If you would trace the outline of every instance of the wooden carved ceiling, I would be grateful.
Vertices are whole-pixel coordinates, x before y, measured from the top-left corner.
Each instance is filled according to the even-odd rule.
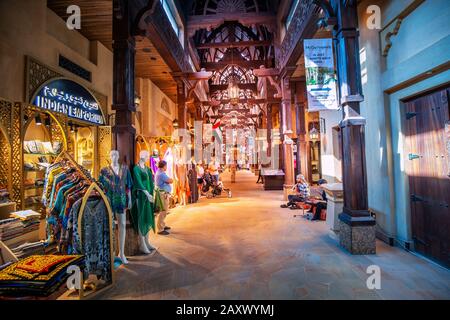
[[[263,107],[261,101],[257,102],[257,80],[252,70],[263,65],[268,68],[274,67],[274,25],[275,9],[279,1],[263,0],[199,0],[197,1],[190,1],[188,15],[188,34],[194,47],[200,66],[208,71],[212,71],[213,75],[209,82],[210,97],[214,107],[209,109],[209,116],[214,119],[220,119],[225,126],[229,126],[231,118],[237,118],[239,126],[247,126],[254,123],[254,119],[260,116]],[[227,87],[231,80],[239,86],[239,97],[237,102],[231,103],[228,94]]]
[[[112,26],[113,0],[47,0],[47,6],[65,21],[68,18],[67,9],[69,5],[78,5],[81,10],[81,28],[80,33],[88,39],[92,41],[99,41],[112,52]],[[171,71],[151,42],[147,39],[143,37],[139,37],[136,41],[136,76],[149,79],[153,82],[174,102],[176,102],[176,84],[169,72]]]

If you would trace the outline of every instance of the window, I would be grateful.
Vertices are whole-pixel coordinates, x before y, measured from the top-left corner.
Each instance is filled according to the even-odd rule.
[[[288,16],[286,18],[285,27],[286,25],[286,30],[288,30],[289,26],[292,21],[294,14],[297,8],[300,1],[298,0],[293,0],[293,1],[289,10]]]
[[[173,29],[178,37],[180,36],[180,29],[178,24],[172,11],[172,10],[169,5],[168,0],[160,0],[166,14],[171,24]]]

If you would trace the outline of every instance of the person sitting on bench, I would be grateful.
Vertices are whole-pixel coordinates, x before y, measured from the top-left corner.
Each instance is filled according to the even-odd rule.
[[[293,188],[297,193],[297,194],[288,196],[288,203],[284,205],[281,205],[281,208],[286,208],[290,207],[295,208],[296,206],[296,202],[304,202],[309,198],[310,194],[310,188],[308,183],[305,178],[302,174],[298,174],[296,179],[297,181]]]
[[[321,179],[317,182],[319,187],[322,192],[321,196],[321,200],[309,201],[307,201],[307,203],[312,205],[310,213],[314,213],[313,209],[315,206],[315,212],[311,220],[311,221],[316,220],[320,220],[321,218],[321,212],[323,209],[327,209],[327,198],[326,193],[323,187],[323,185],[328,184],[327,180],[323,179]]]

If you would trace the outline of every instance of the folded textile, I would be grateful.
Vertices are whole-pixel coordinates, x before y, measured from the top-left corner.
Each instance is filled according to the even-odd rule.
[[[12,264],[0,271],[0,295],[13,295],[17,296],[32,295],[47,296],[57,290],[64,281],[68,278],[67,269],[70,265],[77,265],[82,268],[84,264],[84,256],[80,255],[57,255],[34,255],[20,261]],[[24,269],[33,269],[31,271]]]

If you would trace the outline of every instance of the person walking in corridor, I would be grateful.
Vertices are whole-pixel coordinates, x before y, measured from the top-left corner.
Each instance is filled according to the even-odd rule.
[[[171,228],[165,225],[165,217],[169,214],[170,198],[171,196],[173,179],[168,176],[166,172],[167,168],[167,161],[160,161],[158,165],[158,169],[156,173],[155,179],[157,190],[160,194],[163,204],[163,209],[158,214],[156,228],[157,226],[157,231],[159,235],[169,235],[170,233],[168,232]]]

